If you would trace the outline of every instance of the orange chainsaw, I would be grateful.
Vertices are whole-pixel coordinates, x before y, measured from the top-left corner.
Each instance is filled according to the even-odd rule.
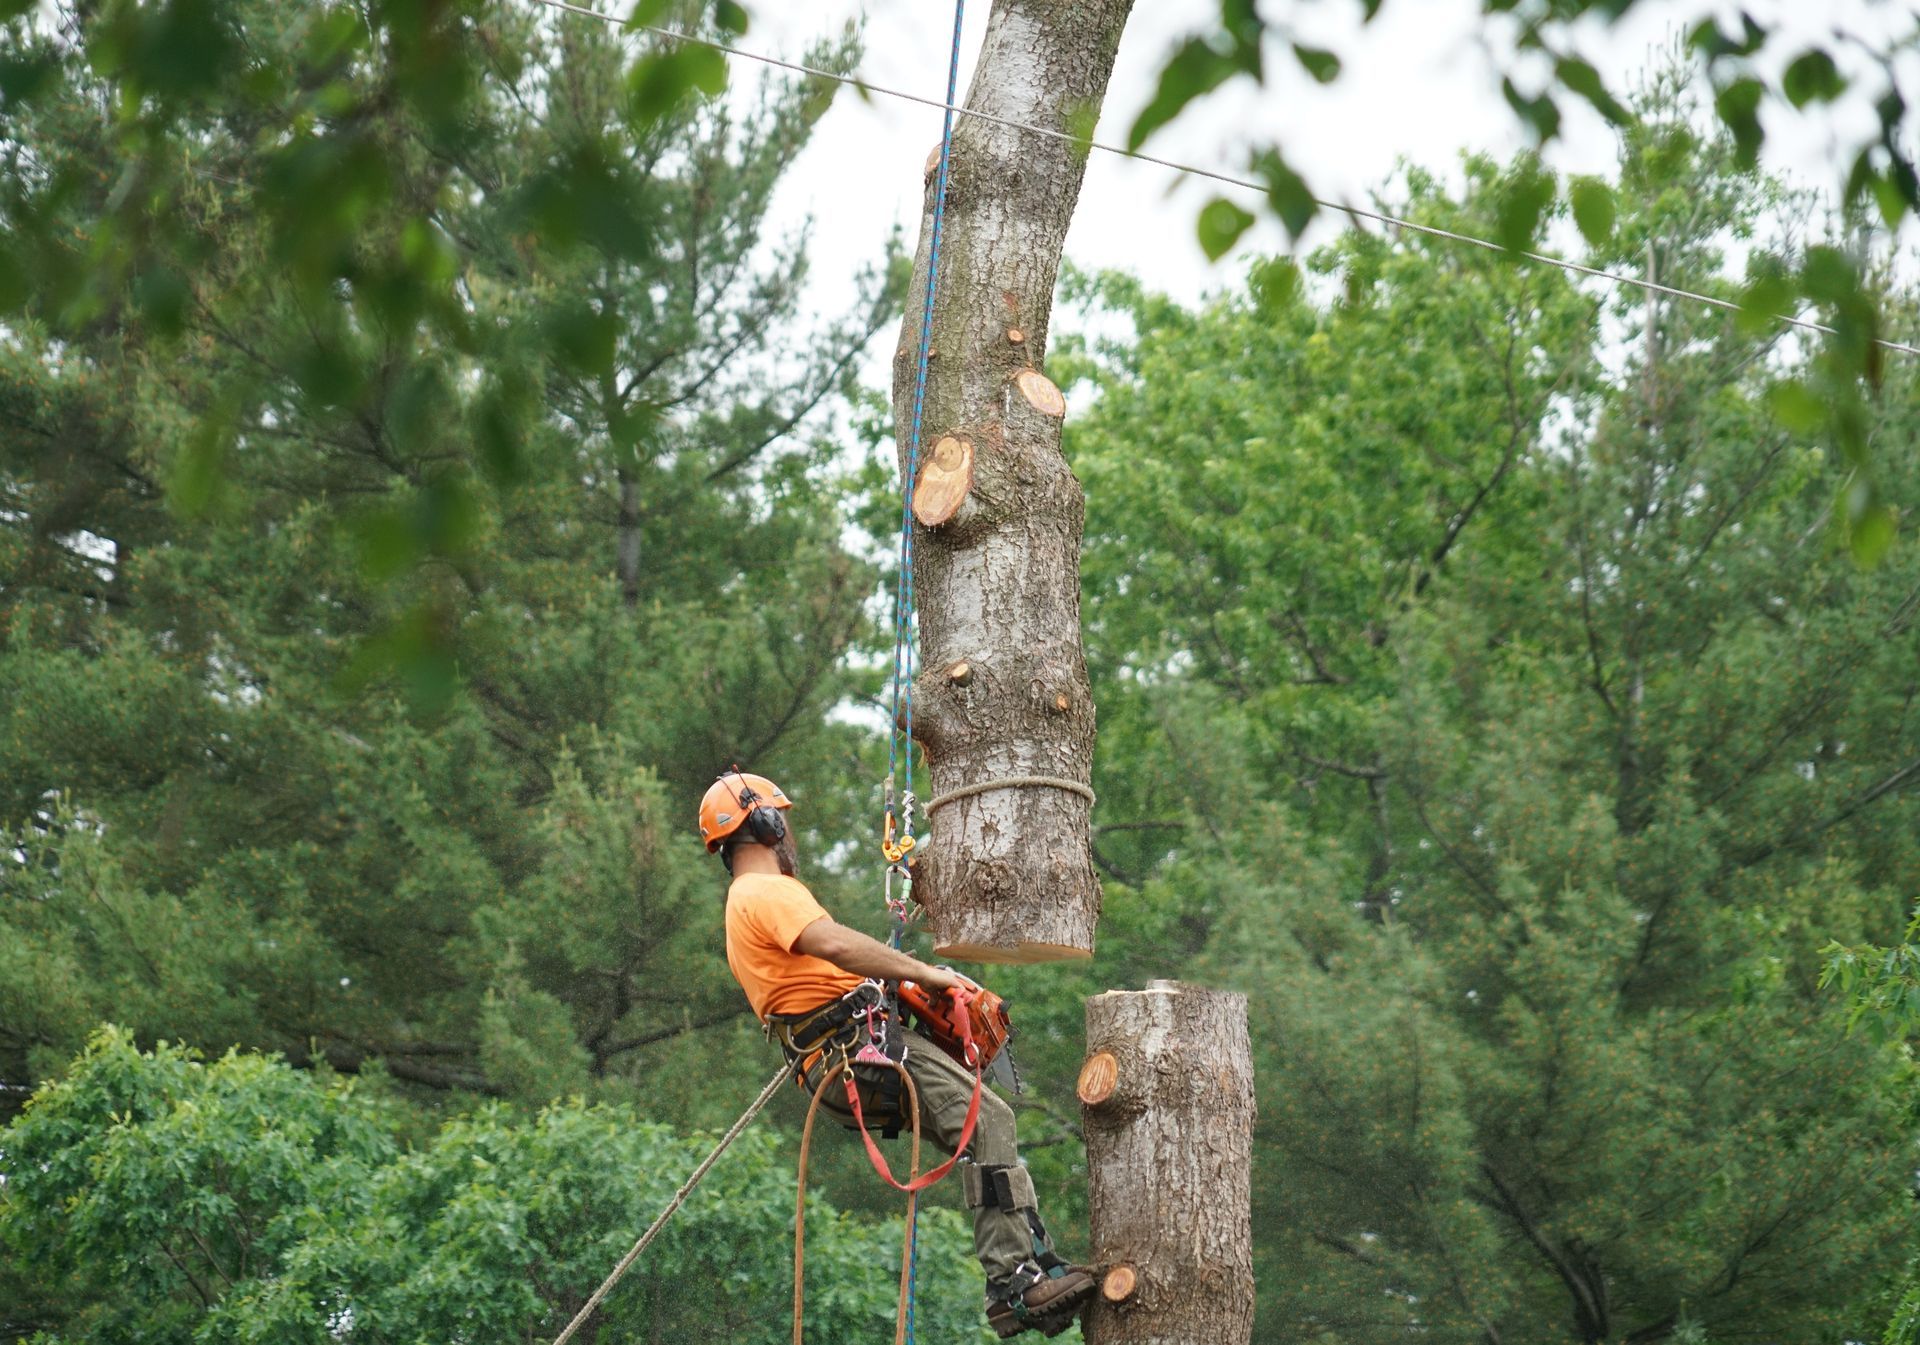
[[[898,1002],[936,1046],[969,1070],[978,1067],[982,1074],[1019,1093],[1023,1087],[1009,1047],[1013,1031],[1004,999],[962,975],[970,990],[963,1002],[975,1058],[970,1059],[957,1017],[955,1000],[948,995],[931,993],[916,983],[904,980],[897,983]]]

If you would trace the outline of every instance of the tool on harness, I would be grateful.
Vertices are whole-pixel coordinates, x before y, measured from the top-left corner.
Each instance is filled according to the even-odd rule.
[[[1024,1217],[1031,1237],[1031,1255],[1008,1275],[988,1283],[988,1322],[1003,1339],[1032,1328],[1049,1337],[1065,1330],[1094,1291],[1093,1277],[1085,1268],[1072,1265],[1058,1255],[1038,1215],[1037,1199],[1030,1174],[1024,1166],[1016,1165],[980,1165],[962,1173],[966,1205],[975,1209],[989,1206]]]
[[[1037,1196],[1030,1173],[1023,1165],[991,1165],[969,1164],[962,1172],[964,1203],[969,1210],[991,1206],[1007,1213],[1020,1215],[1028,1225],[1032,1246],[1031,1264],[1045,1277],[1056,1277],[1070,1269],[1071,1265],[1056,1254],[1050,1236],[1039,1218]]]
[[[987,1321],[1002,1340],[1032,1329],[1049,1338],[1067,1330],[1095,1290],[1093,1276],[1084,1268],[1062,1264],[1051,1270],[1031,1261],[1020,1264],[1011,1275],[988,1285]]]
[[[970,993],[964,1004],[969,1036],[978,1059],[969,1059],[956,1019],[963,1007],[943,997],[932,995],[912,981],[900,981],[897,990],[900,1004],[935,1045],[967,1069],[976,1067],[1017,1094],[1024,1090],[1009,1047],[1013,1033],[1010,1018],[1003,998],[969,980]]]

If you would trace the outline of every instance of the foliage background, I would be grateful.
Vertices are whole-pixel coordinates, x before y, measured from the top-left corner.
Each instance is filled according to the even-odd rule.
[[[852,379],[869,337],[897,316],[898,257],[848,284],[842,313],[800,311],[805,239],[765,235],[766,200],[829,94],[805,82],[734,91],[695,47],[632,56],[613,33],[496,10],[298,10],[181,2],[11,16],[0,80],[8,320],[0,349],[0,963],[0,1320],[15,1339],[534,1339],[556,1331],[773,1064],[718,956],[718,876],[690,842],[687,801],[733,759],[776,774],[797,798],[810,879],[843,918],[874,928],[871,817],[889,463],[874,397]],[[1171,974],[1248,991],[1257,1050],[1259,1339],[1272,1342],[1870,1340],[1890,1316],[1913,1243],[1914,1084],[1898,966],[1860,948],[1900,944],[1916,887],[1920,566],[1904,543],[1857,563],[1861,457],[1832,428],[1840,407],[1872,449],[1871,505],[1894,518],[1914,507],[1915,381],[1905,369],[1832,402],[1832,353],[1728,314],[1578,287],[1558,272],[1411,238],[1354,235],[1309,260],[1263,260],[1233,292],[1185,309],[1131,276],[1070,276],[1062,292],[1085,316],[1051,364],[1075,404],[1066,447],[1089,493],[1084,610],[1101,727],[1097,845],[1109,897],[1095,964],[995,972],[1021,1021],[1023,1144],[1067,1251],[1084,1246],[1074,1078],[1084,995]],[[1866,290],[1893,331],[1914,313],[1863,218],[1820,222],[1788,187],[1757,177],[1674,72],[1634,107],[1611,182],[1557,183],[1535,162],[1469,162],[1461,191],[1411,168],[1397,210],[1473,234],[1578,214],[1590,260],[1737,300],[1788,274]],[[787,1096],[613,1301],[606,1339],[757,1339],[780,1329],[799,1098]],[[899,1229],[850,1145],[823,1162],[809,1298],[822,1339],[886,1331]],[[923,1228],[922,1332],[943,1340],[982,1331],[958,1210],[935,1210]],[[1825,944],[1854,987],[1881,993],[1868,1034],[1821,978]],[[729,5],[673,15],[734,32]],[[813,58],[850,65],[851,37]]]

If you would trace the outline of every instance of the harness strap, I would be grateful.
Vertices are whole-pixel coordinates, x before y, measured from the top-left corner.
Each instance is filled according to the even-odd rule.
[[[871,1163],[880,1177],[896,1189],[912,1195],[933,1185],[946,1176],[970,1144],[977,1124],[983,1081],[972,1037],[967,1002],[970,996],[963,988],[953,991],[957,1009],[955,1016],[965,1054],[974,1063],[974,1079],[967,1112],[960,1135],[948,1160],[930,1172],[916,1177],[911,1174],[905,1183],[896,1179],[866,1126],[855,1080],[850,1068],[843,1074],[848,1100]],[[912,1108],[917,1150],[919,1119],[916,1090],[904,1066],[897,1062],[889,1062],[906,1082]]]

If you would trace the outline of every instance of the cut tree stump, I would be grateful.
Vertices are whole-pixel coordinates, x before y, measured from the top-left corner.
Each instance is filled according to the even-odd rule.
[[[1105,1268],[1100,1294],[1089,1310],[1084,1331],[1088,1345],[1249,1345],[1254,1309],[1251,1220],[1251,1144],[1255,1110],[1246,996],[1158,980],[1141,992],[1113,991],[1094,997],[1085,1005],[1089,1054],[1078,1081],[1086,1147],[1094,1265]]]
[[[1085,497],[1060,448],[1064,401],[1043,372],[1062,246],[1084,176],[1085,158],[1072,133],[1103,100],[1132,0],[1080,0],[1073,4],[994,0],[965,106],[997,119],[960,118],[953,129],[932,344],[942,357],[930,367],[921,422],[972,444],[971,482],[950,513],[916,497],[913,582],[919,605],[920,667],[912,699],[915,735],[925,751],[933,798],[1015,777],[1070,781],[1076,789],[1032,785],[970,792],[931,812],[916,855],[913,888],[943,959],[1032,963],[1091,956],[1102,894],[1091,854],[1090,789],[1095,719],[1080,629],[1079,568]],[[934,174],[928,175],[918,250],[893,369],[893,404],[902,472],[906,471],[923,309],[929,281]],[[1060,131],[1062,139],[1033,135],[1006,122]],[[962,661],[973,671],[965,682],[946,673]]]

